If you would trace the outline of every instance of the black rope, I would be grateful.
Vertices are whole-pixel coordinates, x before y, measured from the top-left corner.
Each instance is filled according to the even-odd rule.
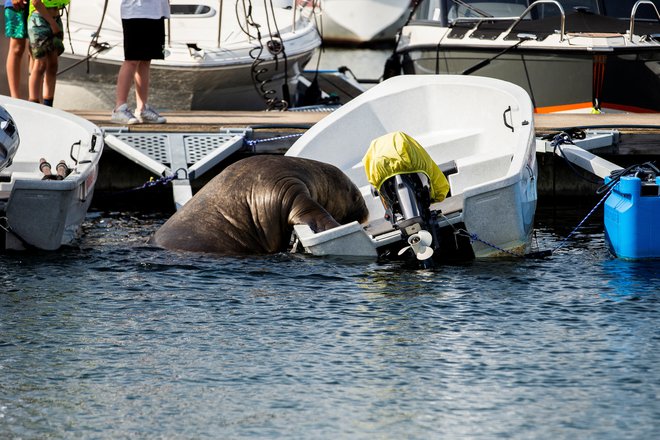
[[[256,45],[248,53],[253,60],[251,71],[254,86],[256,91],[266,102],[267,110],[286,110],[289,106],[290,98],[288,88],[288,60],[283,42],[275,18],[274,6],[270,0],[270,11],[266,0],[264,0],[264,11],[266,15],[266,23],[270,40],[264,45],[261,32],[261,25],[255,22],[252,13],[253,9],[252,0],[243,0],[242,2],[247,28],[243,28],[238,11],[238,1],[235,7],[237,18],[242,31],[249,37],[256,39]],[[280,56],[282,56],[284,67],[284,73],[283,98],[278,98],[276,90],[268,85],[273,82],[272,77],[268,78],[264,77],[269,69],[260,65],[266,61],[262,56],[265,48],[272,55],[275,63],[275,71],[279,69]],[[255,38],[250,33],[250,28],[254,28],[257,34]],[[273,28],[271,28],[271,13],[273,22]]]
[[[90,60],[100,53],[110,49],[110,44],[106,42],[100,43],[98,42],[107,10],[109,0],[105,0],[100,21],[96,31],[93,35],[87,49],[87,55],[82,59],[69,66],[68,67],[57,72],[56,77],[74,68],[83,63],[87,63],[86,69],[86,73],[90,74],[90,67],[89,60]],[[65,8],[67,16],[67,32],[71,49],[71,53],[75,55],[72,43],[69,26],[69,12],[68,8],[70,5]],[[96,51],[91,52],[93,47]]]
[[[413,0],[410,12],[404,24],[397,32],[393,51],[386,61],[384,70],[379,80],[385,80],[401,74],[402,67],[400,58],[397,51],[401,38],[403,28],[409,24],[418,8],[424,0]]]
[[[592,184],[600,184],[603,182],[600,180],[594,180],[586,177],[582,172],[577,169],[573,163],[566,158],[566,156],[561,147],[561,145],[565,144],[570,145],[575,145],[573,141],[573,137],[569,133],[565,132],[561,132],[555,135],[551,143],[553,149],[553,153],[556,154],[556,151],[559,151],[561,156],[565,161],[569,168],[575,175],[584,180]],[[577,139],[584,139],[587,135],[583,132],[575,132],[574,134]]]
[[[649,161],[642,164],[634,164],[624,169],[616,170],[611,173],[607,182],[597,189],[597,194],[601,194],[605,192],[611,192],[611,188],[615,187],[623,176],[632,176],[640,178],[641,180],[652,181],[660,174],[660,170],[655,165],[655,161]]]
[[[188,179],[188,171],[184,168],[179,168],[172,174],[168,176],[162,176],[156,179],[152,177],[147,181],[141,185],[125,190],[117,192],[111,195],[114,197],[120,196],[126,194],[135,192],[154,187],[161,185],[164,186],[172,181],[177,180]],[[179,177],[179,175],[182,171],[184,178]]]

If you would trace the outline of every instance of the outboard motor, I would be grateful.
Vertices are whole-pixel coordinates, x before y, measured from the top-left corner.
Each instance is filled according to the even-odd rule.
[[[436,237],[437,222],[430,208],[431,202],[443,200],[449,191],[449,185],[445,177],[427,152],[415,139],[403,132],[393,132],[373,140],[363,160],[367,177],[383,203],[386,213],[385,215],[395,229],[399,230],[403,239],[408,244],[397,251],[400,256],[411,250],[419,262],[426,267],[432,263],[431,259],[439,243]]]
[[[18,148],[20,141],[18,131],[14,121],[9,113],[4,107],[0,106],[0,171],[5,168],[11,165],[14,156]]]
[[[394,228],[400,230],[404,239],[409,244],[398,252],[400,256],[410,248],[419,261],[427,261],[433,254],[438,241],[434,239],[435,235],[434,226],[431,218],[430,203],[431,205],[429,177],[423,173],[409,173],[407,174],[398,174],[388,179],[381,185],[380,196],[386,211],[386,218],[390,221]]]

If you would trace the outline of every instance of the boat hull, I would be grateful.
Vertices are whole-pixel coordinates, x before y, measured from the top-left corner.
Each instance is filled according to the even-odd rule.
[[[396,34],[405,23],[410,9],[410,0],[323,0],[321,19],[324,42],[339,45],[364,45],[372,43],[388,42],[394,45]]]
[[[250,4],[238,1],[197,0],[194,6],[184,0],[171,0],[171,18],[165,21],[166,35],[164,59],[151,61],[149,96],[150,104],[161,110],[250,110],[279,109],[290,105],[301,72],[322,42],[309,11],[297,7],[293,9],[290,2],[280,1]],[[116,85],[118,72],[124,60],[123,36],[119,2],[105,2],[101,0],[87,0],[68,8],[65,25],[64,53],[60,57],[55,106],[67,110],[113,108],[116,102]],[[134,100],[131,93],[128,101],[132,107]]]
[[[582,51],[565,51],[561,52],[521,50],[504,54],[472,74],[513,82],[525,89],[530,96],[538,113],[546,113],[566,111],[590,111],[598,102],[602,110],[642,112],[660,112],[660,51],[648,50],[641,52],[616,51],[606,54]],[[439,50],[435,48],[410,48],[401,53],[406,61],[403,67],[406,74],[458,74],[499,53],[502,49],[443,47]]]
[[[313,55],[313,50],[289,58],[286,77],[282,67],[282,61],[269,60],[260,64],[257,69],[266,69],[260,76],[261,82],[253,82],[253,65],[249,63],[212,67],[185,68],[153,63],[151,73],[150,101],[160,109],[175,110],[262,110],[268,108],[268,101],[264,96],[275,96],[284,100],[287,92],[293,98],[302,71]],[[115,104],[116,80],[121,63],[98,58],[88,63],[81,63],[62,74],[58,79],[56,102],[58,107],[67,110],[113,108]],[[75,65],[82,58],[62,55],[60,63],[63,70]],[[266,95],[269,90],[274,90],[273,94]],[[129,102],[134,101],[131,95]]]

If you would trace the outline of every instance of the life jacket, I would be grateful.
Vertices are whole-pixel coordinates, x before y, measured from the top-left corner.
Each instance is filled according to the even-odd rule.
[[[69,4],[71,0],[42,0],[42,2],[46,8],[62,8]],[[34,6],[31,1],[30,4],[29,14],[31,14],[36,11],[36,10]]]

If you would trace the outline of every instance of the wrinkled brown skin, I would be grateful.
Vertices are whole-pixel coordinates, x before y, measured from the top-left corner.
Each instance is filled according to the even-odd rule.
[[[354,221],[362,222],[367,219],[368,211],[359,190],[342,171],[331,165],[313,160],[293,157],[261,155],[247,158],[230,165],[207,184],[154,234],[149,242],[157,246],[168,249],[231,255],[275,253],[287,250],[294,224],[307,224],[314,232],[320,232]]]

